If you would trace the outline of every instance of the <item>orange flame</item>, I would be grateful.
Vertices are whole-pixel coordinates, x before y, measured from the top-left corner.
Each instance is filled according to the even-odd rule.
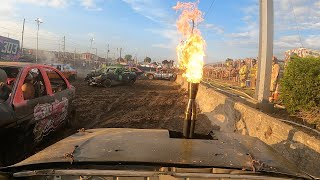
[[[197,7],[198,2],[178,2],[176,6],[172,8],[176,10],[181,10],[181,14],[177,22],[177,28],[178,30],[186,40],[182,41],[177,47],[177,52],[179,64],[179,67],[185,71],[184,75],[187,79],[188,82],[197,83],[201,81],[203,73],[203,64],[204,66],[203,58],[205,54],[204,51],[205,42],[201,35],[200,31],[195,27],[199,22],[203,21],[202,13]]]

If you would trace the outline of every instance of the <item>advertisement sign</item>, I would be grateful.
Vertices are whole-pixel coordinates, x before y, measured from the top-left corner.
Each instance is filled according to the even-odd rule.
[[[11,61],[18,60],[19,56],[20,47],[19,46],[19,41],[14,39],[9,38],[1,36],[0,37],[0,61]]]

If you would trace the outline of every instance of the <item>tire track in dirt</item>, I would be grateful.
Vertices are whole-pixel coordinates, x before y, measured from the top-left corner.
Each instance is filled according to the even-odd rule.
[[[77,96],[75,101],[76,103],[78,121],[80,126],[86,128],[110,128],[114,127],[119,128],[130,128],[167,129],[177,131],[182,131],[182,127],[185,107],[187,102],[187,92],[175,83],[170,81],[154,80],[138,80],[133,87],[125,86],[117,86],[110,88],[90,87],[84,82],[79,81],[75,82]],[[203,131],[207,132],[207,126],[200,126],[196,130],[199,132]],[[205,125],[209,125],[211,124],[205,123]]]

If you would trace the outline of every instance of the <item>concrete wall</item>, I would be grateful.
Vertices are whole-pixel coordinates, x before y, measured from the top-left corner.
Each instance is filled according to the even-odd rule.
[[[203,85],[200,85],[197,97],[197,102],[202,113],[206,115],[214,127],[219,129],[224,132],[233,132],[256,137],[263,141],[267,144],[271,146],[277,151],[289,160],[295,163],[298,167],[311,174],[320,177],[320,138],[318,137],[311,136],[291,126],[265,114],[256,109],[235,101],[234,100]],[[187,89],[187,82],[179,75],[176,81],[181,87]]]

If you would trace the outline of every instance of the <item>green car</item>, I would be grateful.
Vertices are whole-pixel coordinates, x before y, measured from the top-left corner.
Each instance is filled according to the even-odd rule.
[[[110,87],[114,85],[123,84],[128,84],[132,86],[135,82],[137,77],[136,73],[129,70],[129,69],[122,66],[108,66],[108,67],[101,69],[90,77],[91,76],[87,76],[88,80],[88,85],[93,86],[97,86]]]

